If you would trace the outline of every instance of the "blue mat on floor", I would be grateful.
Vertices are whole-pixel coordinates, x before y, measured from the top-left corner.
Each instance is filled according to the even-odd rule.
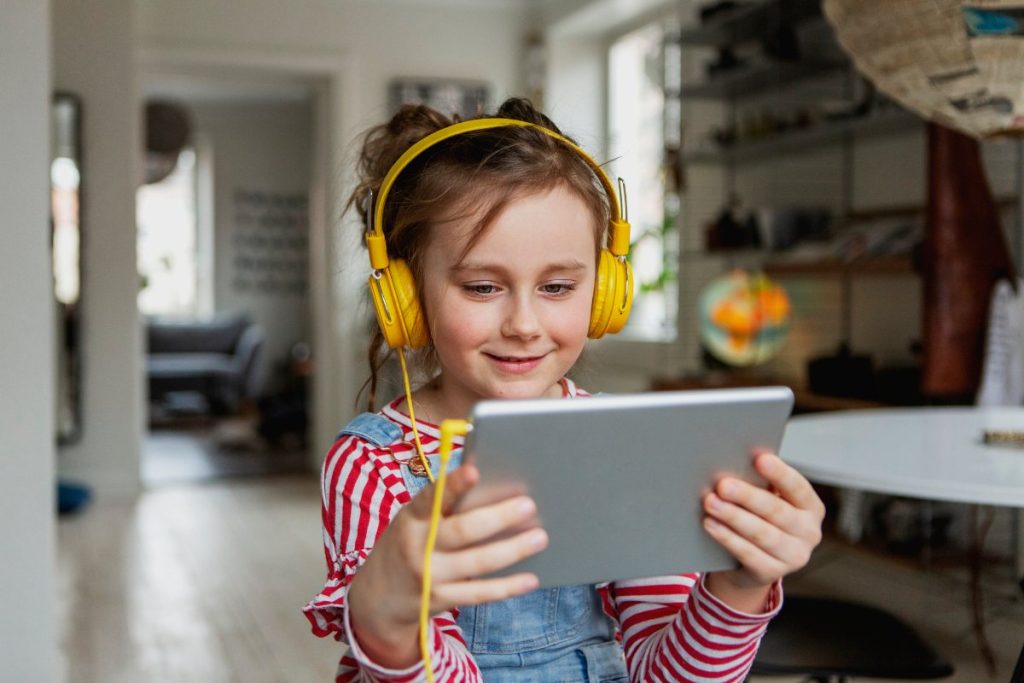
[[[58,482],[57,489],[57,493],[58,513],[62,515],[74,513],[87,505],[91,497],[90,491],[87,487],[82,485],[63,482]]]

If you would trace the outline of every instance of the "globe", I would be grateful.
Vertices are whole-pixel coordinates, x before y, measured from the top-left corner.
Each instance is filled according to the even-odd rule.
[[[749,367],[768,361],[780,351],[788,334],[791,310],[790,300],[785,290],[762,273],[754,273],[738,270],[712,280],[701,292],[699,303],[700,311],[700,337],[705,346],[714,357],[730,366]]]

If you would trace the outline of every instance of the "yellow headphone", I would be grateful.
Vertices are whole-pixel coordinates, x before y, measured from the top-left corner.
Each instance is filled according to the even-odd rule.
[[[633,274],[626,257],[629,248],[630,228],[624,209],[621,213],[614,188],[605,172],[586,152],[565,137],[545,127],[521,120],[502,118],[482,118],[457,123],[430,134],[413,145],[395,162],[383,180],[376,201],[367,206],[367,219],[373,217],[365,237],[373,271],[369,281],[371,296],[382,332],[389,347],[399,349],[403,347],[420,348],[428,343],[429,337],[410,267],[402,260],[388,258],[383,227],[383,218],[386,199],[399,174],[419,155],[437,143],[468,132],[508,126],[530,127],[566,144],[590,166],[606,190],[611,208],[607,245],[600,253],[588,333],[589,338],[599,338],[606,334],[620,331],[628,318],[633,296]],[[626,209],[625,185],[619,178],[619,189]]]

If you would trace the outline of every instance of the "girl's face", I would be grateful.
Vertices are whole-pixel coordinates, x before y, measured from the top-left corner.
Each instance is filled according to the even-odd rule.
[[[596,240],[592,215],[582,200],[560,187],[512,201],[460,260],[478,217],[472,216],[437,225],[422,260],[423,299],[431,337],[441,369],[439,396],[448,415],[467,415],[472,404],[483,398],[531,398],[562,395],[558,382],[577,360],[586,342],[596,269]]]

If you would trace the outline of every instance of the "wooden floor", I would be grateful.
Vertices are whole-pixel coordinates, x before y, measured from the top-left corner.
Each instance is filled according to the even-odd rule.
[[[299,609],[319,588],[325,575],[320,540],[318,483],[311,475],[202,483],[148,491],[133,503],[97,501],[80,516],[59,523],[59,597],[65,680],[74,683],[114,683],[329,682],[342,645],[313,637]],[[954,681],[1006,683],[1024,637],[1024,600],[1008,578],[989,577],[988,632],[998,657],[999,671],[993,679],[984,672],[970,631],[968,593],[961,577],[954,572],[924,574],[910,566],[828,544],[818,552],[811,567],[786,585],[792,592],[833,594],[886,606],[913,624],[958,668]]]
[[[312,636],[300,607],[320,589],[325,573],[321,542],[318,483],[314,476],[297,477],[243,480],[152,490],[133,503],[97,502],[79,517],[59,522],[59,601],[66,680],[73,683],[136,683],[142,681],[183,683],[329,681],[343,645]]]

